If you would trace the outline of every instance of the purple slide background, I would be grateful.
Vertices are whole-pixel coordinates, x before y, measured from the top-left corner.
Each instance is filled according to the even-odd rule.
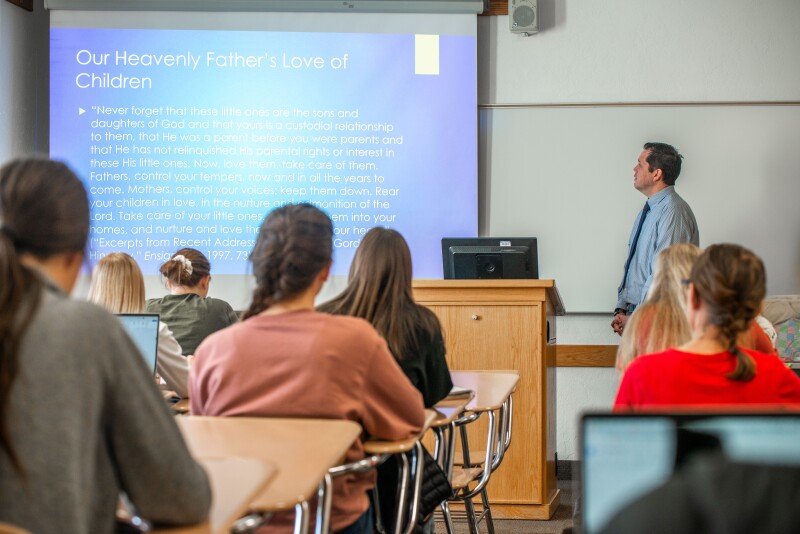
[[[129,175],[125,181],[91,180],[90,146],[111,146],[111,154],[95,158],[120,162],[129,157],[138,162],[142,154],[118,153],[118,145],[154,150],[165,145],[164,140],[148,141],[137,137],[142,128],[121,128],[111,133],[132,133],[133,141],[108,140],[92,141],[91,134],[109,130],[92,126],[93,121],[125,119],[148,121],[146,117],[128,115],[112,116],[99,114],[95,108],[170,107],[350,110],[358,110],[357,122],[392,124],[395,130],[388,136],[403,136],[403,145],[391,146],[397,156],[378,160],[378,174],[386,176],[385,187],[399,189],[399,196],[380,198],[392,202],[390,211],[372,208],[356,210],[373,216],[389,213],[397,217],[386,225],[401,231],[411,246],[416,278],[437,278],[442,276],[440,241],[442,237],[477,235],[477,163],[476,38],[440,35],[440,75],[433,76],[414,75],[414,35],[389,34],[337,34],[180,30],[121,30],[69,28],[51,30],[51,157],[66,161],[90,187],[119,185],[124,193],[89,194],[94,202],[129,200],[128,185],[160,184],[133,180],[132,173],[154,171],[146,167],[112,169]],[[119,221],[116,212],[140,214],[145,218],[159,212],[190,212],[211,218],[218,209],[202,204],[216,194],[175,195],[175,178],[167,182],[171,193],[144,193],[138,197],[153,200],[171,199],[168,208],[130,207],[108,210],[116,220],[94,220],[91,249],[94,260],[105,253],[123,249],[135,257],[146,274],[155,274],[161,261],[152,252],[168,254],[178,247],[145,247],[132,232],[135,226],[198,224],[172,221]],[[152,89],[78,88],[77,77],[82,73],[151,78]],[[116,53],[173,55],[200,57],[199,67],[116,65]],[[277,66],[271,67],[267,58],[261,68],[206,66],[208,52],[223,56],[233,53],[276,58]],[[232,254],[219,253],[211,257],[215,274],[246,274],[246,253]],[[288,57],[324,57],[326,68],[283,68],[283,53]],[[239,159],[282,162],[338,161],[343,158],[289,156],[243,156]],[[335,251],[334,274],[346,274],[354,249],[352,245]],[[266,196],[272,201],[331,200],[307,193],[300,195],[274,193]],[[260,219],[225,223],[243,232],[260,224]],[[238,147],[234,144],[202,142],[172,142],[173,145]],[[210,237],[253,240],[253,233],[229,233]],[[154,159],[186,160],[192,173],[194,156],[155,156]],[[330,59],[348,57],[346,68],[330,69]],[[190,209],[175,208],[174,198],[195,200]],[[103,246],[98,238],[121,239],[126,245]],[[229,156],[204,156],[205,161],[217,162],[220,169]],[[146,237],[173,241],[174,235],[153,233]],[[320,132],[324,135],[369,135],[373,133]],[[91,58],[102,64],[81,65],[77,59]],[[287,135],[315,136],[315,132],[283,132]],[[175,134],[198,132],[194,129],[173,128]],[[325,209],[333,216],[354,210]],[[226,249],[218,246],[197,247],[205,251]],[[360,148],[375,149],[385,145],[364,144]],[[374,189],[375,184],[347,186]],[[121,228],[120,234],[109,234],[111,227]],[[159,115],[157,132],[164,132]],[[242,200],[253,197],[241,192]]]

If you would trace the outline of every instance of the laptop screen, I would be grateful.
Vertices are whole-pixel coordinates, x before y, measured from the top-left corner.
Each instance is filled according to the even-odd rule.
[[[582,498],[584,530],[587,534],[598,533],[615,514],[640,497],[664,483],[672,474],[675,466],[689,450],[713,443],[720,446],[724,455],[733,462],[780,465],[800,465],[798,446],[800,442],[800,413],[787,412],[775,414],[751,413],[677,414],[587,414],[583,417],[581,430],[582,442]]]
[[[159,314],[118,314],[117,316],[121,321],[129,336],[134,342],[139,349],[149,368],[155,373],[157,360],[157,348],[159,324]]]

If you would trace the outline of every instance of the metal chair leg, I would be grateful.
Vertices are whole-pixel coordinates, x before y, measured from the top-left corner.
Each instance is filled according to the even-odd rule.
[[[326,473],[318,488],[317,514],[316,519],[315,534],[328,534],[330,529],[329,521],[330,517],[332,493],[332,479],[330,474]]]
[[[475,511],[474,505],[471,498],[464,499],[465,511],[467,516],[467,520],[469,528],[471,534],[479,534],[479,529],[478,520]]]
[[[448,501],[443,501],[441,505],[440,505],[447,534],[453,534],[455,532],[451,514],[449,507]]]
[[[408,516],[408,521],[404,533],[407,534],[412,534],[419,514],[419,504],[421,497],[421,493],[423,473],[423,446],[418,440],[410,452],[412,463],[411,469],[413,473],[413,485],[410,498]]]
[[[481,498],[484,511],[483,512],[483,519],[486,523],[488,534],[494,534],[494,530],[493,519],[491,512],[490,505],[488,501],[488,497],[485,487],[481,494]]]
[[[458,427],[461,435],[462,451],[462,456],[463,468],[472,467],[469,450],[467,432],[466,425]]]
[[[403,531],[403,521],[408,500],[408,485],[410,472],[408,459],[405,454],[397,454],[398,464],[398,492],[396,501],[397,503],[397,509],[393,531],[394,534],[401,534]]]
[[[295,505],[295,515],[294,534],[308,534],[308,503],[304,501]]]

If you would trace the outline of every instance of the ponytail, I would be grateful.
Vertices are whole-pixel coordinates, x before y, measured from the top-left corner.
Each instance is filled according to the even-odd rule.
[[[741,319],[736,319],[726,324],[719,326],[721,333],[728,341],[728,351],[733,355],[736,360],[736,366],[733,372],[726,375],[729,379],[736,381],[748,381],[755,377],[756,373],[756,366],[754,360],[737,346],[737,341],[741,333],[747,330],[747,323]]]
[[[708,247],[694,264],[690,277],[699,296],[708,306],[710,323],[718,328],[721,340],[736,361],[736,368],[726,377],[736,381],[749,381],[756,376],[756,365],[752,358],[737,346],[739,335],[747,330],[751,322],[757,314],[766,293],[766,277],[763,263],[755,254],[743,247],[731,244],[719,244]]]
[[[4,225],[0,229],[0,447],[8,456],[13,467],[20,475],[24,475],[24,470],[12,442],[7,420],[8,408],[12,387],[19,371],[19,350],[23,336],[35,311],[41,289],[41,283],[31,270],[21,264],[14,243],[13,232]],[[34,302],[33,306],[29,304],[20,319],[19,315],[26,302]],[[32,301],[27,299],[28,295],[33,295]]]
[[[254,247],[250,256],[257,285],[253,293],[251,304],[241,318],[246,319],[264,311],[274,304],[285,299],[295,297],[311,286],[316,276],[331,263],[333,226],[330,217],[309,203],[285,205],[270,212],[262,224]]]

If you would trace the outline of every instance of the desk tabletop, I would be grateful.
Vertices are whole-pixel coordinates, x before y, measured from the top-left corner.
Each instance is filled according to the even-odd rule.
[[[259,459],[231,457],[220,458],[212,457],[202,457],[197,459],[207,472],[211,486],[213,498],[208,520],[197,526],[153,530],[153,534],[221,534],[228,533],[237,519],[246,514],[250,509],[250,504],[254,498],[268,487],[270,481],[275,477],[277,470],[274,464]]]
[[[472,390],[475,394],[474,398],[467,405],[467,411],[478,412],[499,409],[516,388],[519,380],[519,372],[512,370],[480,370],[478,371],[451,371],[451,377],[454,385]]]
[[[361,432],[361,426],[351,421],[341,420],[240,417],[213,417],[188,416],[176,418],[176,421],[193,455],[200,458],[207,456],[233,456],[262,459],[277,465],[277,473],[274,479],[252,502],[251,509],[259,511],[275,511],[290,510],[297,504],[311,498],[316,492],[319,484],[329,468],[339,464],[347,451]]]
[[[403,440],[391,441],[372,439],[367,440],[364,444],[364,450],[366,454],[374,455],[379,454],[397,454],[410,451],[414,445],[428,429],[437,417],[437,413],[433,410],[427,408],[425,411],[426,418],[421,432]]]
[[[466,395],[462,395],[447,397],[433,407],[437,414],[436,418],[430,426],[436,428],[448,425],[462,414],[475,395],[473,391]]]

